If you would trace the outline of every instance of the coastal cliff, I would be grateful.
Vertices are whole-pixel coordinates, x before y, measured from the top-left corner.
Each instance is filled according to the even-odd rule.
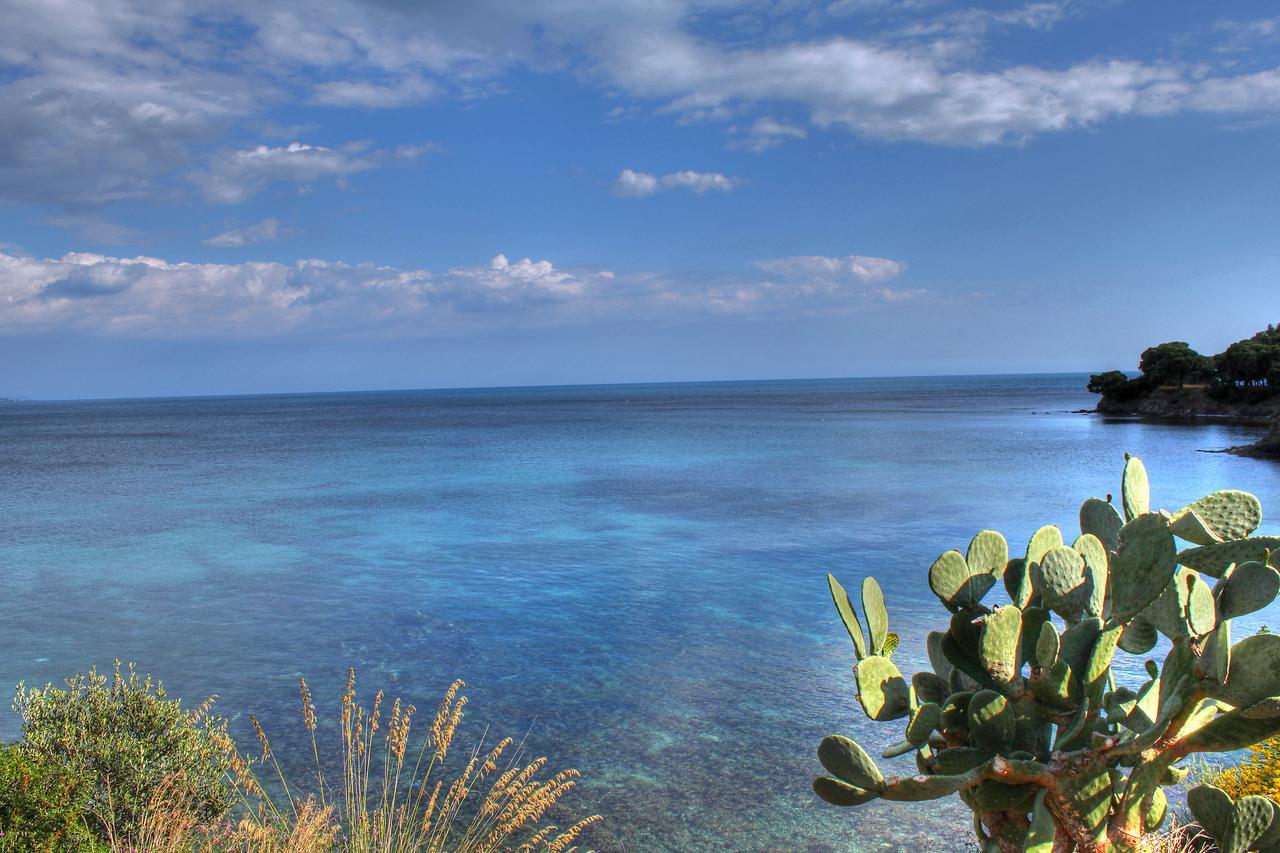
[[[1121,399],[1104,394],[1097,405],[1096,412],[1107,415],[1167,418],[1208,417],[1265,421],[1280,417],[1280,394],[1257,400],[1225,399],[1211,395],[1201,386],[1157,387],[1133,397]]]

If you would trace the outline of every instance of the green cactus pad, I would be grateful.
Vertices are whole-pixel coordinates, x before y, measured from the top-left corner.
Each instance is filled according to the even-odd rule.
[[[981,766],[994,757],[994,752],[972,747],[954,747],[939,751],[934,758],[934,766],[939,774],[948,775],[962,774]]]
[[[1012,558],[1006,566],[1003,576],[1004,586],[1012,602],[1024,610],[1030,606],[1034,595],[1034,590],[1029,569],[1025,558]]]
[[[873,760],[859,744],[849,738],[838,735],[832,735],[823,739],[818,749],[818,758],[824,768],[835,777],[851,785],[870,791],[880,791],[884,785],[884,778]]]
[[[910,689],[897,667],[890,659],[878,655],[867,657],[859,661],[855,668],[855,675],[858,691],[858,699],[868,717],[878,722],[899,718],[908,714],[910,706]]]
[[[1079,683],[1067,662],[1059,658],[1054,665],[1041,671],[1030,680],[1030,691],[1035,698],[1050,711],[1061,714],[1071,712],[1077,707],[1079,700]]]
[[[1038,529],[1032,536],[1028,545],[1025,558],[1028,568],[1037,563],[1050,551],[1063,545],[1064,541],[1060,529],[1055,526],[1048,525]]]
[[[1164,791],[1157,787],[1151,796],[1151,801],[1143,816],[1143,827],[1148,832],[1155,832],[1163,823],[1168,811],[1168,802]]]
[[[919,747],[927,743],[930,736],[938,726],[941,716],[941,705],[931,702],[925,702],[919,706],[911,718],[906,730],[906,740]]]
[[[931,589],[948,609],[954,611],[976,607],[996,581],[996,575],[986,571],[973,571],[960,553],[954,550],[942,553],[929,570],[929,584]]]
[[[1086,609],[1088,615],[1103,616],[1109,576],[1109,556],[1106,548],[1098,537],[1092,534],[1082,534],[1071,547],[1085,559],[1085,572],[1092,590]]]
[[[1190,636],[1201,637],[1214,630],[1218,622],[1217,602],[1209,585],[1197,573],[1192,573],[1187,580],[1188,587],[1186,608],[1188,632]]]
[[[1280,733],[1280,696],[1266,699],[1252,706],[1221,714],[1181,740],[1181,749],[1188,752],[1229,752],[1246,748]]]
[[[1258,561],[1249,561],[1235,566],[1217,585],[1214,591],[1217,598],[1222,620],[1231,619],[1254,612],[1270,604],[1280,592],[1280,573],[1273,567]]]
[[[1108,551],[1117,551],[1119,531],[1125,522],[1119,511],[1109,502],[1095,498],[1089,498],[1082,505],[1080,511],[1080,528],[1083,533],[1093,534],[1102,542]]]
[[[1209,545],[1215,540],[1240,540],[1250,535],[1260,524],[1262,517],[1261,505],[1257,497],[1247,492],[1235,490],[1221,490],[1201,498],[1173,515],[1173,524],[1177,525],[1184,515],[1195,514],[1199,520],[1199,524],[1207,528],[1210,535],[1208,541],[1199,541],[1185,537],[1189,541],[1202,545]]]
[[[1280,537],[1265,536],[1206,545],[1182,551],[1177,556],[1178,562],[1187,567],[1216,578],[1222,576],[1231,564],[1238,564],[1250,561],[1267,561],[1274,566],[1280,565]],[[1268,551],[1272,557],[1268,561]]]
[[[1243,853],[1253,848],[1269,831],[1275,819],[1275,807],[1271,800],[1262,796],[1252,795],[1239,798],[1235,801],[1229,828],[1225,837],[1220,843],[1222,853]]]
[[[1044,622],[1040,630],[1035,649],[1035,658],[1037,666],[1044,668],[1052,667],[1058,659],[1060,645],[1059,636],[1055,627],[1049,622]]]
[[[974,743],[980,748],[998,752],[1005,749],[1014,736],[1015,716],[1006,698],[1001,694],[991,690],[981,690],[975,693],[968,704],[967,713],[968,726]]]
[[[1078,552],[1071,548],[1060,546],[1049,550],[1033,568],[1033,581],[1036,589],[1043,598],[1045,605],[1069,622],[1077,622],[1085,613],[1093,594],[1092,576],[1085,573],[1085,560]]]
[[[971,541],[966,553],[966,562],[972,573],[984,572],[998,577],[1005,568],[1009,559],[1009,549],[1005,537],[997,531],[985,530],[978,533]]]
[[[1110,563],[1111,617],[1125,623],[1144,610],[1166,587],[1176,568],[1177,558],[1175,542],[1165,519],[1157,514],[1145,514],[1129,522],[1120,532],[1120,546]]]
[[[1114,625],[1100,634],[1090,654],[1087,665],[1082,674],[1082,679],[1085,695],[1089,702],[1091,711],[1098,709],[1101,705],[1102,695],[1106,687],[1109,669],[1118,640],[1123,629],[1123,625]]]
[[[1223,839],[1229,831],[1234,804],[1230,796],[1220,788],[1208,785],[1200,785],[1187,792],[1187,805],[1198,824],[1211,836],[1216,839]]]
[[[1205,641],[1202,653],[1197,657],[1194,669],[1197,676],[1220,684],[1226,681],[1229,673],[1231,656],[1230,621],[1223,619]]]
[[[825,801],[834,805],[847,807],[865,804],[879,797],[878,793],[862,789],[831,777],[817,777],[813,783],[813,791]]]
[[[1145,467],[1140,458],[1127,456],[1122,479],[1122,502],[1127,522],[1149,512],[1150,494],[1149,480]]]
[[[1090,617],[1070,626],[1061,634],[1059,658],[1067,661],[1075,673],[1082,674],[1086,667],[1090,656],[1103,629],[1103,622],[1095,617]]]
[[[870,643],[869,647],[870,655],[883,655],[888,631],[888,616],[883,595],[876,578],[868,576],[863,581],[861,593],[864,614],[867,624]]]
[[[1179,538],[1197,545],[1208,545],[1224,541],[1223,537],[1219,536],[1195,510],[1186,509],[1170,518],[1170,531]]]
[[[1214,691],[1214,696],[1239,708],[1248,707],[1280,692],[1280,634],[1258,634],[1240,641],[1231,650],[1227,681]]]
[[[985,671],[997,684],[1008,685],[1019,676],[1022,611],[1011,604],[998,607],[984,619],[979,647],[979,657]]]
[[[1158,634],[1155,628],[1148,622],[1140,618],[1136,618],[1127,624],[1118,644],[1121,649],[1131,654],[1138,655],[1144,654],[1154,647],[1158,639]]]
[[[949,687],[945,679],[931,672],[919,672],[912,676],[911,685],[918,700],[923,703],[931,702],[940,705],[945,702],[950,693]]]
[[[935,673],[944,681],[948,679],[953,668],[942,652],[942,642],[945,636],[944,632],[930,631],[926,638],[926,649],[930,663]]]
[[[828,573],[827,578],[830,591],[838,612],[854,646],[856,658],[860,660],[868,655],[865,639],[848,595],[843,587],[832,574]]]

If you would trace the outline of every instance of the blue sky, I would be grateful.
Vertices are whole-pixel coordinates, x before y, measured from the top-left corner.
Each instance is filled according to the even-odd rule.
[[[7,0],[0,48],[0,396],[61,397],[739,378],[1132,369],[1143,345],[1178,338],[1210,353],[1280,317],[1280,15],[1274,3],[1083,0],[975,4],[924,0],[421,2],[239,3]]]

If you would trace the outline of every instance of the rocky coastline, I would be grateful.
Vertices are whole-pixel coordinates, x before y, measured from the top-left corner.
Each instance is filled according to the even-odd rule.
[[[1259,401],[1222,400],[1212,397],[1199,387],[1161,387],[1128,399],[1118,400],[1103,396],[1095,410],[1098,414],[1110,416],[1173,419],[1200,418],[1215,418],[1271,424],[1268,433],[1255,443],[1226,449],[1225,452],[1243,456],[1280,459],[1280,393]]]

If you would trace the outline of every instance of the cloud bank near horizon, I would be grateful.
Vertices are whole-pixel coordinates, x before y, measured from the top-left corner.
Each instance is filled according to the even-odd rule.
[[[745,316],[812,311],[847,312],[928,297],[926,289],[892,289],[886,284],[906,270],[903,262],[862,256],[784,258],[754,262],[763,275],[737,278],[693,278],[654,273],[619,276],[607,269],[563,269],[546,260],[510,259],[499,253],[486,264],[432,270],[306,259],[292,263],[183,263],[142,256],[127,258],[76,252],[53,260],[0,253],[0,334],[68,330],[109,335],[149,337],[213,336],[263,337],[310,333],[425,335],[517,325],[528,327],[566,325],[612,316],[661,318],[695,313]]]

